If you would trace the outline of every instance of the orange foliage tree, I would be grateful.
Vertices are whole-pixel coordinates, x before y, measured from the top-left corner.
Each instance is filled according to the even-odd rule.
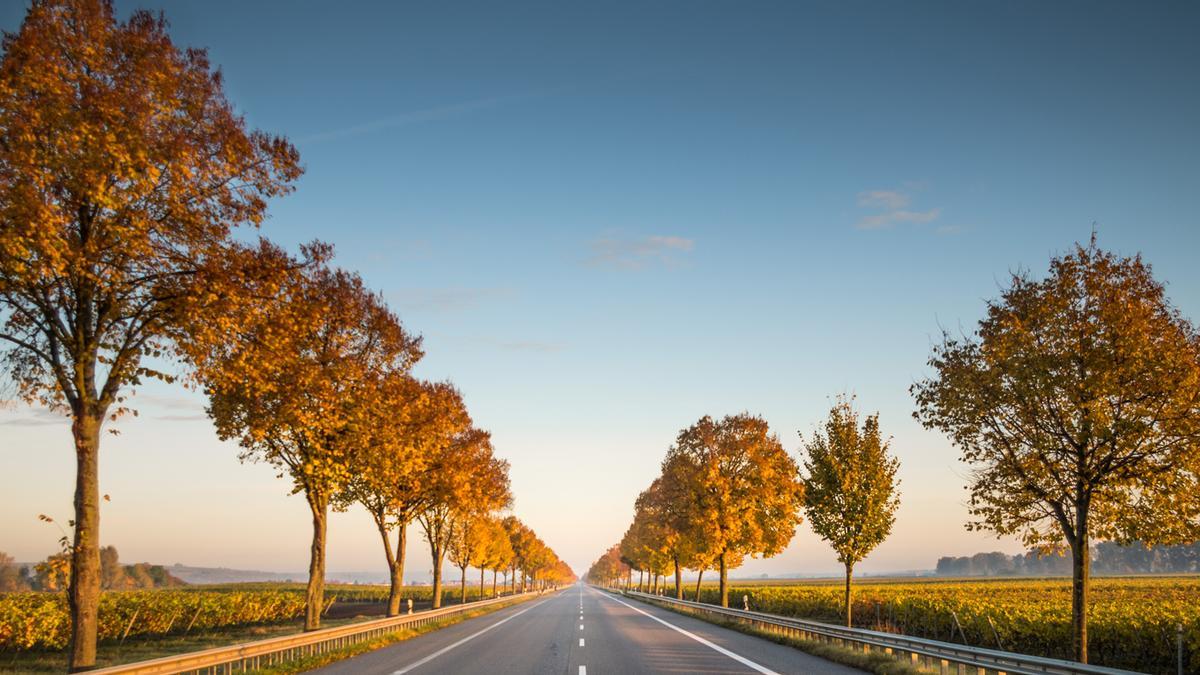
[[[68,595],[72,624],[68,666],[74,671],[94,666],[100,581],[98,457],[102,424],[121,413],[128,389],[147,378],[172,379],[150,359],[161,354],[176,299],[170,289],[224,249],[233,227],[262,221],[268,198],[287,192],[301,171],[295,149],[284,139],[249,130],[225,98],[220,75],[211,68],[204,50],[177,48],[170,39],[164,19],[148,12],[134,12],[126,22],[118,22],[107,0],[34,0],[18,32],[4,35],[0,77],[0,342],[8,345],[3,358],[24,399],[64,410],[70,418],[77,464],[71,574]]]
[[[394,373],[380,381],[379,389],[369,398],[368,423],[357,428],[359,452],[348,480],[333,500],[336,509],[345,510],[355,503],[361,504],[371,516],[381,538],[390,575],[391,587],[387,611],[388,617],[399,614],[409,524],[426,506],[432,492],[427,488],[433,472],[438,468],[434,460],[444,452],[455,437],[469,429],[470,421],[458,392],[450,384],[421,382],[403,373]]]
[[[497,576],[501,570],[507,570],[513,561],[514,554],[508,534],[501,520],[493,518],[488,520],[491,531],[488,536],[488,545],[482,563],[484,569],[490,569],[493,573],[492,596],[497,598]]]
[[[586,580],[592,583],[604,585],[617,585],[624,581],[629,573],[629,568],[623,563],[619,543],[609,548],[598,560],[594,562],[585,575]]]
[[[671,467],[672,475],[663,477],[684,487],[683,495],[689,503],[687,511],[694,520],[693,524],[708,549],[714,552],[720,575],[720,598],[722,606],[728,606],[727,572],[732,562],[745,555],[770,557],[782,551],[790,542],[801,519],[799,513],[803,498],[803,487],[799,480],[798,467],[760,417],[740,413],[717,421],[707,416],[681,432],[664,461],[664,467]]]
[[[276,296],[253,309],[254,317],[233,333],[200,342],[192,357],[210,399],[209,411],[221,439],[236,439],[242,447],[242,460],[264,461],[285,471],[293,482],[293,493],[303,493],[310,508],[313,527],[305,625],[307,631],[318,627],[324,592],[326,526],[330,501],[347,484],[362,448],[363,430],[378,420],[371,402],[385,389],[384,373],[404,373],[421,357],[420,340],[408,334],[378,296],[368,291],[357,276],[321,263],[299,267],[280,287]]]
[[[1089,245],[1051,261],[1048,277],[1038,280],[1016,273],[998,301],[990,302],[974,336],[959,338],[946,335],[929,360],[934,374],[911,388],[918,406],[915,416],[927,427],[945,432],[962,451],[962,459],[972,466],[969,508],[973,518],[967,527],[1020,536],[1029,546],[1054,547],[1066,543],[1073,560],[1072,604],[1074,653],[1077,660],[1087,661],[1087,614],[1092,540],[1172,544],[1200,538],[1200,335],[1167,299],[1163,288],[1140,257],[1125,258],[1099,249],[1094,238]]]
[[[508,506],[511,502],[507,461],[494,457],[489,433],[475,429],[470,429],[459,434],[434,458],[422,489],[426,491],[425,507],[417,517],[429,545],[433,570],[433,607],[441,607],[442,567],[445,557],[458,529],[470,519]]]
[[[480,574],[480,599],[483,598],[485,566],[484,565],[491,545],[490,538],[493,534],[492,525],[495,519],[489,514],[463,514],[459,519],[448,548],[448,557],[461,571],[460,603],[467,603],[466,581],[468,567],[478,567]]]

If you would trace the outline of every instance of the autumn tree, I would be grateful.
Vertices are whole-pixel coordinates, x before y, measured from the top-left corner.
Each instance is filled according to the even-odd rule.
[[[627,576],[627,569],[621,559],[620,548],[618,543],[609,548],[589,569],[585,576],[589,582],[612,586],[617,584]]]
[[[697,530],[714,553],[720,576],[720,598],[722,606],[728,606],[728,570],[732,560],[745,555],[770,557],[782,551],[790,542],[799,523],[803,494],[796,465],[762,418],[743,413],[726,417],[718,422],[707,416],[681,432],[664,461],[664,467],[671,466],[672,475],[663,477],[686,487],[686,494]]]
[[[639,571],[639,591],[643,585],[642,577],[647,574],[651,576],[645,583],[645,590],[656,593],[659,576],[665,574],[672,560],[668,547],[670,532],[661,522],[643,508],[638,508],[635,513],[635,517],[620,544],[621,551],[626,560]]]
[[[511,501],[507,461],[494,457],[489,433],[472,428],[456,436],[448,446],[433,460],[423,488],[429,494],[424,509],[417,517],[429,545],[433,569],[433,608],[441,607],[442,565],[457,529],[470,520],[506,507]]]
[[[285,193],[300,171],[296,150],[284,139],[249,130],[224,95],[220,74],[212,69],[204,50],[176,48],[161,16],[142,11],[119,23],[108,0],[33,0],[19,31],[4,36],[0,75],[0,342],[8,346],[2,357],[24,400],[62,410],[69,417],[77,462],[72,572],[68,597],[71,615],[70,670],[94,666],[100,581],[98,458],[102,425],[126,409],[122,402],[132,387],[149,378],[173,379],[154,357],[166,348],[163,335],[175,308],[163,281],[184,278],[224,249],[235,226],[262,222],[268,198]]]
[[[102,589],[122,590],[130,586],[131,582],[124,568],[120,563],[117,549],[113,546],[105,546],[100,549],[101,563]]]
[[[683,599],[682,591],[681,570],[690,562],[685,553],[687,520],[678,513],[687,505],[685,500],[674,500],[663,480],[660,476],[654,480],[649,488],[641,493],[635,503],[635,521],[639,520],[645,523],[644,527],[650,530],[649,536],[654,540],[657,551],[668,559],[673,569],[676,598]]]
[[[14,563],[14,559],[8,554],[4,552],[0,552],[0,593],[8,593],[29,590],[30,586],[27,576],[27,571],[19,567]]]
[[[1087,661],[1087,614],[1090,570],[1089,543],[1094,540],[1141,541],[1148,544],[1192,541],[1200,537],[1200,341],[1193,326],[1172,306],[1141,256],[1123,257],[1098,249],[1094,236],[1087,248],[1078,244],[1070,254],[1052,259],[1048,276],[1039,280],[1017,272],[998,300],[990,302],[974,336],[944,337],[929,359],[934,375],[912,386],[918,421],[949,436],[971,468],[968,528],[1018,536],[1028,545],[1053,548],[1065,542],[1073,558],[1072,603],[1074,656]]]
[[[533,546],[536,538],[532,531],[521,521],[515,516],[507,516],[500,521],[508,536],[513,554],[510,561],[510,577],[512,581],[512,592],[517,592],[517,571],[521,569],[520,590],[525,591],[525,581],[526,561]]]
[[[544,572],[553,567],[557,557],[550,548],[538,537],[534,534],[531,541],[525,549],[523,562],[524,566],[523,572],[529,577],[530,584],[534,590],[544,590],[546,583]]]
[[[486,515],[468,514],[460,515],[453,534],[450,538],[447,553],[449,558],[454,565],[460,568],[461,577],[460,592],[460,604],[467,603],[467,571],[469,567],[478,567],[480,571],[480,599],[483,599],[483,579],[484,569],[483,564],[489,544],[491,518]]]
[[[644,508],[667,528],[665,546],[676,568],[676,598],[684,599],[679,567],[698,571],[694,599],[699,600],[704,571],[718,567],[718,551],[714,550],[700,526],[704,521],[699,512],[701,505],[694,498],[702,488],[696,481],[702,477],[701,473],[690,469],[691,458],[684,455],[669,455],[663,462],[661,475],[652,485],[648,495],[639,500],[639,507]],[[741,565],[744,555],[733,552],[726,552],[726,567],[732,569]]]
[[[572,583],[578,579],[575,574],[568,564],[555,556],[555,561],[546,572],[546,577],[548,582],[552,588],[557,588]]]
[[[859,417],[849,401],[842,398],[834,404],[824,425],[824,430],[816,432],[805,444],[807,454],[801,479],[804,487],[804,506],[811,529],[832,546],[845,570],[845,586],[844,593],[846,625],[852,626],[851,586],[854,566],[889,535],[899,503],[897,471],[899,466],[898,460],[888,454],[889,441],[882,438],[877,414],[868,416],[859,426]]]
[[[488,520],[490,531],[488,537],[488,543],[483,560],[483,568],[493,571],[492,596],[497,598],[497,578],[500,571],[508,569],[514,557],[514,553],[508,533],[501,520],[493,518]]]
[[[292,493],[303,493],[309,507],[313,525],[305,629],[318,628],[324,593],[326,526],[331,499],[347,485],[361,449],[362,429],[376,421],[369,401],[380,391],[380,373],[405,372],[421,356],[420,340],[409,335],[377,295],[367,290],[358,276],[323,264],[297,266],[273,297],[253,309],[255,320],[239,321],[235,331],[220,339],[203,340],[198,344],[207,350],[190,353],[209,398],[208,412],[221,439],[239,441],[242,461],[262,461],[278,468],[292,480]]]
[[[345,510],[355,503],[362,505],[371,516],[382,541],[390,578],[390,588],[387,616],[397,616],[400,611],[409,525],[424,509],[431,494],[427,488],[431,472],[438,469],[433,460],[444,453],[455,437],[469,428],[470,420],[458,391],[451,384],[420,382],[404,372],[393,372],[381,378],[377,389],[359,402],[367,407],[368,422],[355,428],[360,452],[354,454],[355,465],[342,489],[335,495],[333,503],[336,510]]]
[[[638,583],[637,590],[640,592],[644,583],[644,578],[646,567],[646,553],[641,543],[635,520],[627,529],[618,545],[621,555],[621,560],[633,570],[638,571]]]

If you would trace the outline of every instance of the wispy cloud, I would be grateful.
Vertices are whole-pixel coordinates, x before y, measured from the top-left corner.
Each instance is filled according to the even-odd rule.
[[[676,264],[681,256],[691,252],[695,244],[694,240],[674,235],[653,235],[634,239],[607,237],[594,240],[589,244],[593,254],[587,259],[589,265],[609,266],[625,269],[640,269],[652,264],[661,264],[669,266]]]
[[[885,213],[865,216],[855,225],[860,229],[880,229],[899,223],[928,223],[937,219],[940,214],[940,208],[936,208],[919,212],[903,210],[890,211]]]
[[[159,415],[154,419],[169,421],[199,421],[209,419],[207,415],[203,414],[171,414],[167,415]]]
[[[897,210],[902,209],[908,206],[910,202],[910,198],[907,194],[893,190],[874,190],[860,192],[858,196],[858,204],[860,207],[873,208],[884,208],[890,210]]]
[[[506,298],[513,294],[512,289],[498,288],[410,288],[386,292],[385,294],[401,311],[424,312],[442,312],[461,311],[475,308],[486,301]]]
[[[145,393],[139,393],[130,398],[125,404],[136,407],[140,404],[149,404],[155,407],[176,410],[200,410],[203,404],[202,399]]]
[[[485,335],[471,335],[436,333],[430,335],[442,341],[455,343],[466,346],[484,346],[505,351],[547,354],[563,351],[568,346],[562,343],[534,340],[505,338]]]
[[[18,402],[5,401],[0,407],[0,414],[8,419],[0,419],[0,425],[33,427],[38,426],[44,426],[69,425],[69,419],[65,411],[58,411],[39,406],[27,406]]]
[[[883,210],[883,212],[865,215],[854,225],[859,229],[873,230],[887,228],[896,224],[911,223],[921,224],[930,223],[938,219],[941,213],[940,207],[921,211],[908,210],[912,198],[908,193],[897,190],[872,190],[858,193],[857,204],[862,208]]]
[[[489,342],[499,348],[510,351],[517,351],[543,353],[552,353],[561,351],[565,347],[561,344],[527,340],[507,341],[503,340],[490,340]]]
[[[477,99],[405,112],[372,120],[357,124],[317,133],[296,139],[296,143],[300,145],[318,143],[366,134],[428,122],[463,116],[482,110],[493,108],[512,102],[529,98],[531,95],[513,95]]]

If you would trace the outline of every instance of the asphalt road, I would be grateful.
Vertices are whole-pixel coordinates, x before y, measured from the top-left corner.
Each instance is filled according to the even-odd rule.
[[[390,675],[439,673],[517,675],[575,675],[677,673],[785,673],[848,674],[861,672],[764,640],[578,584],[561,592],[481,616],[314,671],[327,674],[369,674]]]

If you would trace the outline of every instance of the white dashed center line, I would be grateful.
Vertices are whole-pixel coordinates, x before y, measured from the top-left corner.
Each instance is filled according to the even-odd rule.
[[[585,646],[585,642],[584,638],[580,638],[579,641],[579,646],[581,647]]]
[[[579,675],[586,675],[586,666],[580,664],[579,669]]]

